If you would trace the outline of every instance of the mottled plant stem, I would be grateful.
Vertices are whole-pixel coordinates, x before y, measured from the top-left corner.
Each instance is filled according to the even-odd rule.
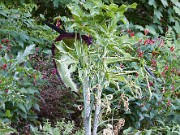
[[[84,104],[84,123],[85,131],[85,135],[91,135],[91,113],[90,98],[90,92],[89,81],[89,77],[87,76],[84,77],[83,90]]]
[[[99,122],[99,118],[101,107],[101,99],[102,89],[100,85],[98,85],[97,88],[97,93],[95,94],[97,94],[95,98],[96,99],[95,106],[94,122],[93,129],[93,134],[91,135],[97,135],[97,131]]]

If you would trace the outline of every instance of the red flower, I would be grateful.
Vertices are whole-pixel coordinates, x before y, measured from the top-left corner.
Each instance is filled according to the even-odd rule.
[[[149,82],[149,86],[153,86],[153,82]]]
[[[139,75],[137,71],[135,75],[137,78]]]
[[[149,44],[151,45],[155,43],[155,40],[147,39],[144,41],[144,45]]]
[[[159,47],[163,47],[164,45],[164,41],[165,40],[161,39],[161,44],[160,42]]]
[[[131,29],[129,29],[126,31],[130,34],[131,33]]]
[[[149,44],[151,44],[151,45],[155,43],[155,40],[151,40],[150,39]]]
[[[3,39],[0,41],[3,43],[6,41]]]
[[[7,39],[6,38],[5,43],[9,43],[9,40]]]
[[[56,26],[59,27],[61,26],[61,23],[59,18],[56,23]]]
[[[0,47],[1,50],[3,48],[1,44]]]
[[[164,77],[165,76],[165,72],[164,71],[160,74]]]
[[[140,39],[139,42],[140,44],[142,41],[142,39]]]
[[[175,87],[173,85],[172,88],[173,92],[175,89]]]
[[[144,31],[145,37],[149,32],[149,30],[145,29]]]
[[[171,101],[169,99],[167,105],[168,106],[172,105],[171,104]]]
[[[151,66],[153,67],[157,66],[157,64],[155,60],[153,58],[151,61]]]
[[[170,51],[173,52],[175,48],[173,45],[171,48],[170,46]]]
[[[135,35],[135,33],[133,31],[131,34],[130,32],[130,37],[136,36]]]
[[[9,44],[8,43],[6,50],[9,51],[11,49],[11,45]]]
[[[54,69],[52,69],[51,74],[54,75],[58,72],[57,71],[54,67]]]
[[[8,89],[7,90],[6,88],[5,93],[8,93]]]
[[[164,70],[166,71],[164,72],[168,71],[169,68],[168,65],[166,65]]]
[[[7,68],[7,64],[4,64],[2,67],[3,71],[4,70]]]
[[[121,62],[120,67],[120,68],[124,68],[124,66]]]
[[[171,73],[175,73],[175,68],[172,68]]]
[[[149,44],[150,40],[151,39],[147,39],[144,41],[144,45]]]
[[[141,50],[138,54],[139,59],[140,58],[143,57],[144,52],[142,51]]]

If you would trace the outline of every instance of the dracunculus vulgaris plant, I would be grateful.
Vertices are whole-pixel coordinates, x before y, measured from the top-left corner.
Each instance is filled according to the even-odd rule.
[[[119,66],[121,62],[130,61],[137,61],[137,58],[132,57],[126,50],[130,50],[132,44],[138,41],[135,37],[129,38],[128,35],[122,36],[117,24],[118,22],[124,24],[128,26],[129,23],[123,13],[129,8],[135,8],[136,4],[119,6],[115,4],[106,5],[99,0],[89,0],[85,2],[81,2],[77,1],[68,5],[68,7],[72,15],[72,18],[61,17],[60,19],[64,22],[64,26],[67,31],[73,31],[78,33],[75,37],[75,40],[72,42],[61,41],[55,42],[56,49],[54,58],[56,62],[57,68],[62,80],[66,86],[71,88],[74,92],[81,93],[81,87],[82,89],[83,98],[84,104],[84,126],[86,135],[96,135],[99,123],[100,112],[102,105],[101,101],[103,89],[110,85],[108,84],[114,84],[119,90],[118,82],[124,82],[126,81],[123,75],[136,73],[136,71],[123,71]],[[93,40],[93,44],[88,45],[79,34],[86,34],[91,36]],[[78,80],[81,82],[82,86],[77,86],[72,77],[72,73],[78,72]]]

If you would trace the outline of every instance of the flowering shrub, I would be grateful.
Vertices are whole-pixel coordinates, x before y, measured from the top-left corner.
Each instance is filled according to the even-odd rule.
[[[120,116],[125,119],[125,128],[131,127],[131,132],[134,129],[150,129],[151,126],[161,126],[161,124],[169,126],[171,128],[179,123],[179,117],[178,113],[179,109],[179,81],[180,80],[179,67],[180,63],[179,62],[179,46],[180,40],[173,38],[172,29],[167,32],[165,37],[162,37],[151,39],[146,29],[142,38],[141,36],[139,43],[132,45],[133,49],[130,54],[139,58],[140,63],[135,62],[131,62],[121,63],[123,65],[122,70],[126,70],[126,68],[134,69],[139,72],[130,76],[126,76],[126,79],[131,80],[126,83],[119,83],[120,91],[116,91],[114,87],[109,87],[106,92],[113,95],[114,99],[110,101],[114,112],[113,118],[116,119]],[[119,98],[123,91],[128,98],[128,110],[123,109],[126,103],[122,101],[122,98]],[[135,87],[131,87],[133,83],[139,86],[139,90]],[[134,93],[132,89],[137,89],[138,93]],[[158,131],[163,133],[165,129],[162,126],[162,131]],[[129,38],[133,38],[130,34]],[[154,133],[156,129],[152,129]],[[176,132],[179,130],[177,128]],[[129,30],[126,32],[129,33]],[[145,131],[141,132],[144,133]]]
[[[11,46],[12,48],[16,45],[13,40],[7,36],[3,35],[1,35],[0,40],[0,47],[1,45],[0,54],[0,99],[1,103],[0,112],[0,118],[3,122],[7,122],[11,123],[14,127],[22,126],[27,124],[30,122],[35,122],[37,117],[33,110],[34,109],[39,110],[39,107],[37,103],[37,98],[39,94],[37,87],[38,83],[39,73],[30,67],[32,66],[27,62],[28,58],[28,55],[33,53],[34,45],[31,45],[25,48],[24,52],[19,51],[17,55],[13,54],[13,49],[12,51]]]

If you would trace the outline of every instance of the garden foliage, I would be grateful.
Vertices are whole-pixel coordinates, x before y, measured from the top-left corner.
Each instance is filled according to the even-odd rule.
[[[58,35],[46,26],[41,24],[40,19],[48,18],[55,21],[59,19],[62,21],[61,27],[68,32],[73,32],[77,35],[71,44],[64,41],[55,42],[56,49],[55,60],[57,65],[57,69],[65,85],[77,93],[80,102],[78,108],[83,109],[82,116],[84,119],[85,133],[90,134],[92,128],[93,134],[101,134],[111,132],[128,135],[135,134],[169,134],[178,135],[180,131],[180,105],[179,94],[180,72],[179,68],[180,62],[180,41],[179,37],[180,33],[180,4],[178,0],[162,0],[158,1],[152,0],[139,0],[133,1],[129,0],[125,1],[121,0],[88,0],[84,1],[74,0],[65,1],[59,0],[24,1],[24,0],[13,2],[9,0],[0,2],[0,108],[0,129],[3,133],[16,132],[11,127],[23,132],[23,128],[33,123],[30,127],[33,134],[57,134],[61,133],[68,134],[84,134],[83,130],[78,132],[76,128],[81,125],[63,121],[57,123],[55,127],[48,122],[42,123],[39,128],[36,114],[39,110],[38,100],[40,96],[39,89],[48,88],[41,85],[50,85],[44,83],[44,79],[48,77],[40,74],[45,67],[40,61],[51,57],[51,46],[54,40]],[[92,37],[94,43],[87,45],[82,39],[77,37],[78,34]],[[78,105],[72,101],[67,101],[74,106]],[[63,111],[68,115],[71,111]],[[84,100],[84,105],[81,104],[82,100]],[[57,73],[55,68],[53,73]]]

